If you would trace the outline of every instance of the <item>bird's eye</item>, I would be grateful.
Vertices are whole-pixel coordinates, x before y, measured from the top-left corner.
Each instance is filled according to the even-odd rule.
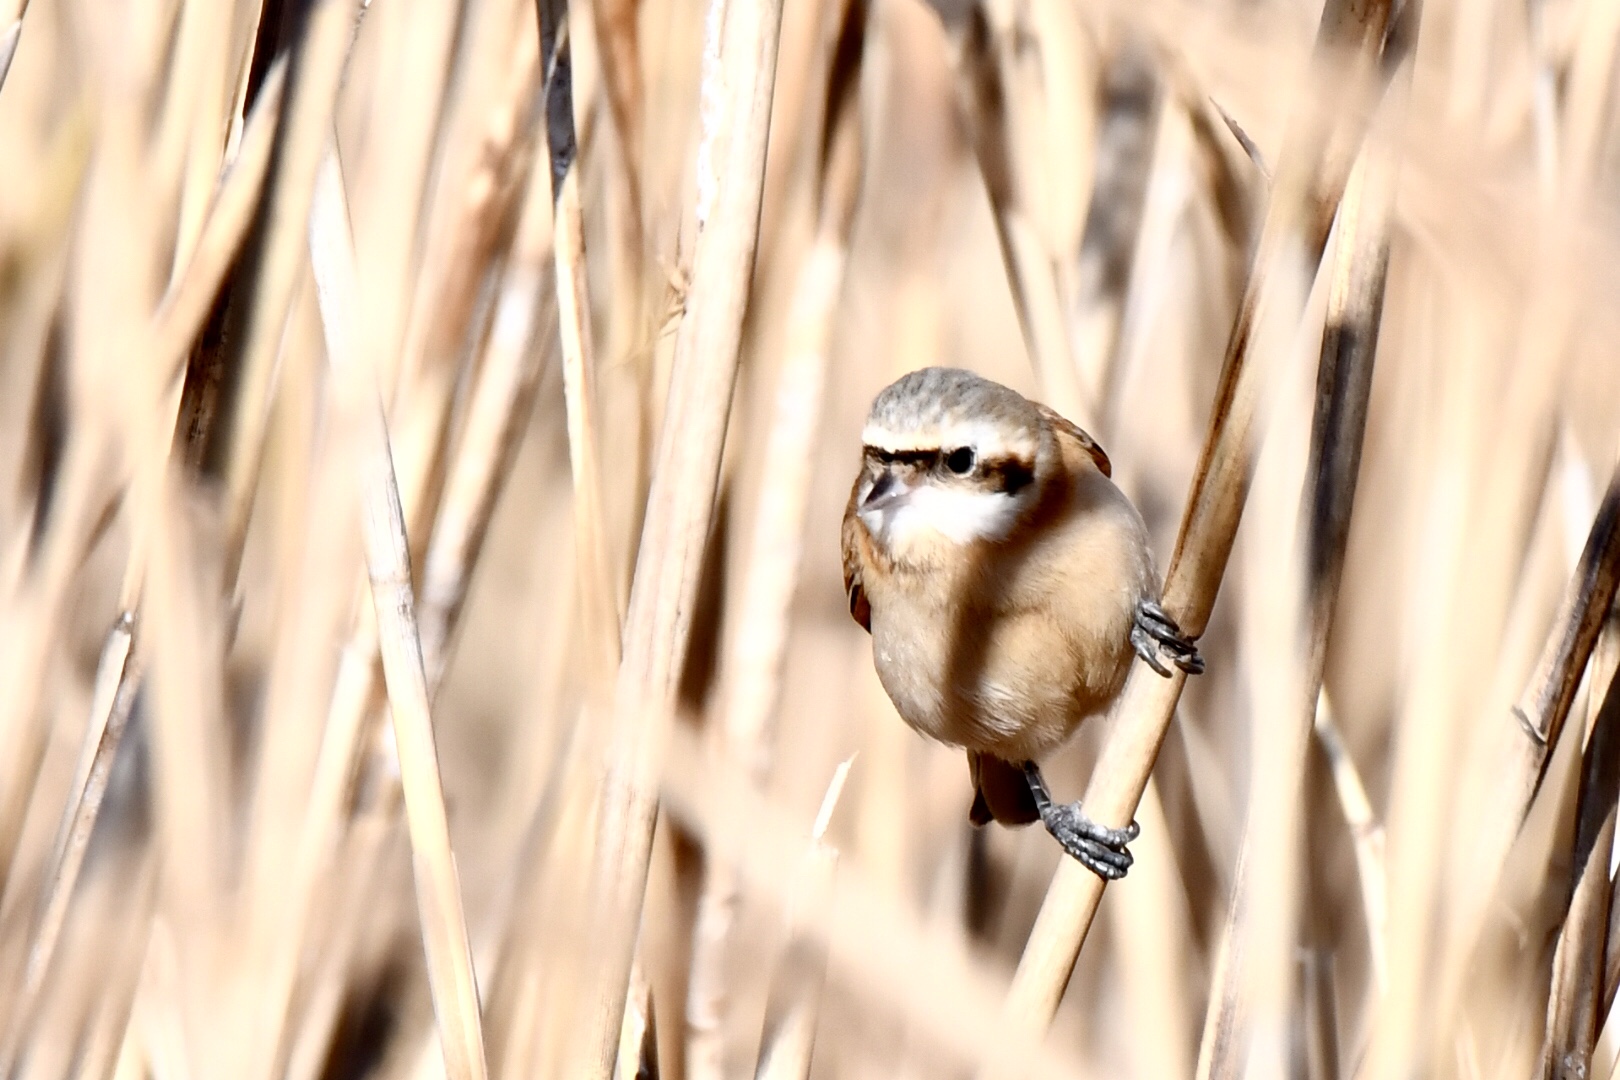
[[[973,450],[967,447],[961,447],[951,451],[945,458],[945,465],[953,473],[959,475],[966,475],[971,472],[975,464],[975,456]]]

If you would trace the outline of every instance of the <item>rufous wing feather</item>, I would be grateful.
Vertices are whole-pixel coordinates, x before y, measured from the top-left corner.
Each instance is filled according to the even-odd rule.
[[[862,562],[862,546],[865,541],[864,528],[855,512],[859,481],[852,492],[843,521],[841,533],[841,550],[844,581],[850,614],[854,620],[870,633],[871,629],[871,608],[863,587],[861,570]]]
[[[1111,463],[1106,453],[1089,434],[1077,425],[1046,405],[1038,402],[1031,402],[1061,438],[1066,438],[1076,444],[1090,456],[1103,476],[1111,477]]]

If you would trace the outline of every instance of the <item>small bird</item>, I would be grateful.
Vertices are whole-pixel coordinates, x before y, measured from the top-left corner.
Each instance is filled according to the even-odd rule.
[[[1142,517],[1112,481],[1109,458],[1088,434],[1047,406],[966,370],[930,366],[903,376],[876,396],[863,431],[863,461],[842,521],[842,559],[850,613],[872,636],[875,671],[905,723],[928,737],[966,749],[975,794],[969,817],[975,825],[1043,823],[1069,854],[1107,880],[1123,876],[1133,860],[1127,848],[1139,828],[1109,829],[1083,816],[1079,803],[1054,803],[1035,761],[1064,742],[1083,720],[1107,710],[1123,686],[1133,654],[1167,678],[1166,659],[1191,675],[1204,670],[1197,649],[1156,602],[1158,584]]]

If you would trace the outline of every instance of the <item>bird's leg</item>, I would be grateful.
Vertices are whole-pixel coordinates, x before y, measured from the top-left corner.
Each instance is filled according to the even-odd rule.
[[[1105,880],[1116,880],[1125,876],[1134,859],[1125,846],[1139,835],[1139,826],[1135,823],[1124,829],[1109,828],[1092,821],[1081,812],[1081,803],[1055,803],[1051,798],[1036,762],[1028,761],[1022,766],[1032,796],[1045,826],[1067,853]]]
[[[1204,670],[1204,662],[1192,640],[1183,634],[1176,623],[1156,601],[1144,600],[1137,604],[1130,640],[1137,654],[1159,675],[1168,678],[1172,672],[1161,662],[1160,655],[1167,655],[1174,664],[1187,674],[1201,674]]]

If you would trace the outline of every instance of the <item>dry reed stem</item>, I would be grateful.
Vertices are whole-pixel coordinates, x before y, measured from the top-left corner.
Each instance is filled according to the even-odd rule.
[[[865,6],[858,2],[843,10],[837,36],[841,46],[830,57],[826,103],[820,109],[817,232],[800,264],[787,315],[773,407],[759,467],[757,494],[723,661],[721,697],[712,731],[712,753],[755,783],[762,783],[774,749],[771,725],[778,703],[793,603],[800,579],[805,529],[832,337],[862,172],[859,90]],[[729,944],[741,898],[739,882],[726,864],[707,864],[693,927],[686,1010],[687,1080],[706,1080],[723,1076],[731,974]]]
[[[657,1062],[656,1030],[653,1018],[651,989],[639,959],[633,964],[627,997],[624,1020],[621,1029],[613,1080],[637,1080],[657,1077],[659,1073]]]
[[[714,198],[695,246],[691,294],[678,332],[665,416],[679,419],[663,425],[631,593],[623,651],[606,748],[590,883],[591,907],[598,926],[594,971],[581,989],[586,1012],[576,1031],[566,1075],[601,1079],[611,1072],[643,902],[656,806],[659,762],[672,719],[676,686],[688,643],[692,608],[716,497],[720,458],[736,373],[743,315],[753,269],[781,12],[780,0],[726,10],[721,63],[701,92],[717,111],[705,117],[705,136],[716,168]]]
[[[421,280],[430,278],[435,239],[446,230],[473,233],[473,223],[445,213],[436,191],[446,200],[459,193],[450,150],[452,110],[447,95],[455,88],[475,103],[480,101],[469,77],[456,84],[451,77],[457,38],[473,36],[467,25],[479,18],[494,20],[500,4],[472,9],[453,0],[427,0],[371,12],[374,26],[384,38],[372,94],[378,119],[371,123],[351,188],[367,195],[355,205],[356,273],[374,346],[390,378],[403,356],[408,329],[430,312],[415,310],[430,295],[434,311],[444,296],[415,289]]]
[[[36,904],[29,939],[27,963],[18,995],[10,1004],[10,1016],[0,1037],[0,1073],[9,1073],[26,1033],[32,1027],[45,977],[50,970],[97,815],[105,795],[114,755],[133,706],[138,676],[126,677],[127,669],[137,663],[132,656],[133,621],[125,615],[118,622],[104,644],[93,693],[90,721],[75,770],[70,796],[44,873],[45,882]]]
[[[573,496],[574,549],[584,672],[584,703],[578,723],[596,749],[594,734],[611,716],[614,675],[621,662],[621,605],[618,593],[619,567],[605,523],[596,400],[597,379],[588,282],[575,123],[572,48],[568,0],[541,0],[537,3],[544,88],[544,120],[554,228],[554,272]],[[636,1067],[645,1039],[650,990],[640,964],[632,960],[611,1060],[602,1063],[616,1074]]]
[[[1152,53],[1135,31],[1124,30],[1104,65],[1099,92],[1101,113],[1095,148],[1096,173],[1069,292],[1068,317],[1084,402],[1090,403],[1099,422],[1111,415],[1122,330],[1144,218],[1165,95]]]
[[[51,666],[65,623],[74,576],[120,483],[119,455],[141,449],[157,427],[157,401],[147,402],[149,370],[121,362],[126,341],[141,334],[161,287],[156,221],[137,205],[147,168],[145,119],[135,97],[157,83],[162,35],[152,12],[132,12],[116,42],[109,27],[97,25],[86,42],[105,67],[91,85],[100,142],[86,169],[75,218],[75,232],[97,236],[96,243],[75,245],[66,267],[71,302],[64,302],[58,322],[69,349],[63,365],[67,412],[73,419],[60,460],[46,480],[52,492],[47,514],[39,507],[34,537],[16,551],[2,583],[6,605],[0,609],[0,681],[9,691],[0,698],[0,897],[9,885],[25,818],[46,746],[46,720],[40,713]]]
[[[788,888],[789,901],[783,918],[786,925],[786,954],[779,962],[768,996],[761,1047],[755,1070],[755,1080],[805,1080],[809,1077],[826,966],[826,940],[818,935],[805,935],[804,925],[819,918],[831,892],[838,859],[838,849],[826,842],[825,835],[845,783],[853,759],[846,759],[835,770],[811,831],[809,848],[804,854],[795,881]]]
[[[1203,632],[1225,567],[1248,486],[1259,400],[1280,362],[1255,331],[1297,322],[1298,279],[1317,264],[1358,144],[1374,81],[1369,70],[1382,46],[1391,9],[1383,3],[1362,7],[1334,2],[1324,8],[1316,58],[1316,79],[1350,75],[1335,87],[1341,109],[1330,123],[1309,104],[1285,143],[1254,268],[1229,344],[1208,436],[1193,483],[1164,591],[1164,608],[1195,638]],[[1104,881],[1071,860],[1061,862],[1025,949],[1005,1008],[1008,1019],[1040,1029],[1051,1021],[1101,897]],[[1130,822],[1185,682],[1183,673],[1164,679],[1135,664],[1115,712],[1115,728],[1096,765],[1083,803],[1098,822],[1122,827]]]
[[[125,612],[106,637],[96,678],[97,689],[70,797],[64,810],[36,910],[23,986],[25,1002],[16,1013],[24,1027],[32,1010],[26,1001],[38,992],[50,963],[105,791],[106,781],[141,680],[139,663],[131,660],[132,637],[145,563],[138,544],[127,569],[121,605]],[[185,269],[173,281],[149,328],[145,356],[162,383],[176,376],[184,349],[194,340],[250,221],[265,175],[286,66],[279,62],[271,71],[253,111],[239,153],[219,179],[218,190]],[[163,469],[173,435],[175,397],[165,392],[169,400],[166,421],[140,453],[143,469]]]
[[[1541,783],[1547,760],[1564,727],[1578,687],[1620,583],[1620,459],[1618,459],[1592,525],[1533,675],[1512,711],[1528,737],[1526,754],[1519,764],[1522,770],[1513,778],[1509,808],[1522,818]]]
[[[1355,856],[1375,982],[1380,991],[1386,986],[1388,961],[1386,952],[1387,904],[1387,872],[1385,858],[1385,831],[1372,806],[1359,773],[1336,724],[1327,692],[1324,688],[1319,695],[1315,720],[1315,734],[1329,763],[1338,799],[1351,835]]]
[[[254,1066],[273,1069],[284,1049],[286,1023],[298,973],[295,962],[321,878],[337,855],[343,808],[378,705],[377,664],[381,641],[373,610],[362,605],[345,645],[313,763],[285,737],[268,744],[255,819],[282,825],[291,846],[262,835],[252,851],[255,881],[282,880],[282,903],[258,916],[272,973],[263,980]],[[468,179],[466,199],[445,198],[462,239],[443,254],[451,263],[423,276],[437,281],[466,279],[483,272],[527,165],[529,144],[516,125],[514,108],[504,98],[479,119],[480,168]],[[433,517],[441,490],[435,478],[448,441],[452,383],[447,359],[435,352],[395,417],[403,429],[390,438],[401,459],[394,483],[410,519],[407,536],[422,536]],[[400,345],[397,326],[371,335],[372,322],[400,318],[396,297],[389,295],[390,273],[364,293],[366,356],[379,372],[396,370],[398,349],[448,348],[442,339],[467,316],[465,288],[436,299],[429,314],[410,311],[417,336]],[[379,828],[349,827],[353,876],[368,880],[376,874],[389,822],[398,807],[398,781],[393,761],[370,763],[382,792],[369,812]],[[442,677],[445,641],[455,630],[455,614],[430,602],[418,632],[430,703]],[[460,553],[439,551],[436,573],[459,578],[463,589],[483,523],[461,520]],[[493,510],[494,489],[458,491],[458,509]],[[505,425],[478,434],[498,434],[494,444],[509,453],[516,426],[510,414]],[[520,47],[509,78],[520,86],[534,77]],[[311,590],[341,603],[347,583],[334,580]],[[464,482],[496,483],[500,465],[484,462],[493,471],[461,477]],[[519,400],[494,404],[483,394],[480,419],[492,419],[495,407],[518,408]],[[303,799],[303,815],[278,814],[275,807]],[[309,675],[274,680],[272,686],[306,687]],[[524,366],[525,342],[519,342],[519,356],[507,358],[502,370]],[[529,329],[507,322],[504,331],[521,338]],[[322,706],[306,701],[297,713],[316,714]],[[363,912],[350,907],[337,919],[359,917]],[[292,734],[303,729],[291,724],[271,725]],[[304,634],[300,640],[322,640],[324,632]],[[529,220],[528,244],[533,245],[536,226]],[[463,556],[469,561],[452,568],[447,561]],[[411,154],[391,142],[386,150]]]
[[[1555,951],[1540,1065],[1543,1080],[1572,1080],[1589,1075],[1602,1017],[1605,954],[1611,884],[1609,866],[1615,831],[1616,800],[1620,797],[1620,671],[1612,672],[1586,743],[1578,796],[1573,854],[1573,878]]]
[[[492,250],[522,186],[533,145],[519,119],[538,71],[533,44],[512,43],[494,23],[483,31],[511,52],[512,60],[495,103],[476,97],[467,109],[485,109],[473,124],[477,160],[464,186],[441,196],[443,215],[450,219],[416,284],[417,305],[409,309],[409,327],[385,326],[376,336],[369,333],[373,319],[384,321],[400,318],[399,298],[389,295],[389,274],[364,293],[367,355],[378,373],[379,386],[398,380],[391,446],[398,457],[395,479],[407,516],[407,537],[423,537],[434,518],[442,488],[438,480],[446,453],[459,341],[470,313],[474,282],[492,261]],[[334,827],[378,705],[377,664],[380,645],[377,623],[370,608],[362,605],[344,651],[315,763],[308,810],[297,829],[293,898],[283,909],[297,913],[282,925],[290,940],[298,940],[312,890],[331,855],[329,833]],[[431,700],[442,671],[444,638],[455,629],[430,608],[428,628],[420,632]],[[382,792],[372,813],[385,821],[397,810],[398,783],[391,760],[369,763]],[[261,818],[277,820],[269,808],[289,786],[267,782],[260,785]],[[363,848],[354,858],[361,874],[373,873],[381,851]],[[259,869],[278,874],[274,858],[259,858]],[[279,1001],[292,986],[284,981],[268,996]],[[255,853],[269,854],[269,846],[261,842]],[[308,775],[299,767],[296,784]],[[295,972],[282,968],[289,981]]]
[[[348,234],[347,209],[335,152],[329,150],[320,169],[310,221],[310,252],[340,405],[349,423],[368,427],[362,486],[365,549],[412,851],[421,930],[446,1071],[451,1080],[483,1080],[487,1076],[477,990],[438,766],[422,655],[416,630],[404,518],[389,448],[387,425],[375,384],[376,373],[362,372],[358,344],[352,241]]]
[[[443,169],[462,183],[442,183],[433,219],[441,224],[430,237],[408,312],[408,321],[398,355],[384,354],[379,372],[390,418],[410,537],[417,557],[441,496],[451,411],[473,321],[493,265],[497,267],[525,191],[536,148],[534,109],[542,76],[537,44],[520,19],[512,26],[498,21],[499,7],[486,11],[484,20],[495,23],[484,31],[508,59],[487,101],[464,87],[469,109],[480,107],[469,154],[469,172],[461,177],[446,165]]]
[[[539,11],[545,94],[545,123],[551,184],[554,237],[554,270],[574,499],[575,547],[586,665],[589,708],[602,714],[608,710],[613,674],[620,664],[620,605],[615,584],[618,574],[603,516],[601,470],[598,456],[599,424],[596,418],[596,363],[590,321],[591,304],[587,277],[572,90],[572,65],[567,0],[541,0]]]
[[[1087,1075],[1067,1047],[998,1016],[996,1001],[1006,982],[1000,968],[970,949],[964,935],[947,932],[864,871],[857,859],[842,862],[822,918],[803,928],[826,941],[829,977],[873,1006],[891,1010],[895,1019],[915,1028],[936,1052],[964,1064],[995,1061],[1045,1077],[1078,1077]],[[804,827],[733,772],[714,768],[698,737],[678,728],[672,733],[665,760],[662,787],[667,810],[697,834],[711,858],[735,865],[750,892],[781,911],[793,903],[795,875],[802,862]]]
[[[1054,254],[1046,243],[1036,189],[1041,177],[1039,118],[1043,106],[1037,33],[1029,23],[1028,6],[1004,0],[974,6],[960,58],[962,93],[969,129],[994,216],[1008,278],[1031,361],[1035,367],[1045,401],[1084,427],[1095,429],[1099,403],[1085,397],[1068,332]]]
[[[0,35],[0,90],[4,87],[5,80],[19,44],[22,28],[22,19],[19,14]]]
[[[186,352],[196,339],[253,219],[266,178],[284,90],[287,67],[286,60],[278,60],[268,73],[247,119],[237,151],[226,167],[183,270],[171,286],[154,318],[149,349],[155,369],[173,379],[181,374]]]
[[[248,310],[239,363],[239,387],[229,423],[225,493],[226,578],[235,585],[259,472],[274,383],[275,369],[298,280],[304,269],[307,227],[314,184],[354,35],[359,8],[355,0],[321,0],[309,12],[282,125],[278,132],[275,177],[262,218],[264,229],[255,286],[247,300]]]
[[[518,447],[538,389],[544,348],[552,340],[559,320],[555,294],[546,278],[552,273],[552,217],[545,171],[534,169],[494,311],[485,352],[467,410],[461,441],[455,449],[423,564],[418,617],[430,687],[436,691],[441,682],[449,647],[493,513]]]
[[[1221,946],[1223,976],[1209,1004],[1198,1076],[1227,1079],[1253,1066],[1255,1053],[1278,1068],[1284,1063],[1287,1003],[1293,979],[1307,756],[1318,705],[1328,636],[1337,603],[1361,458],[1389,260],[1388,220],[1398,174],[1392,150],[1370,141],[1346,188],[1339,210],[1336,255],[1333,259],[1315,393],[1315,407],[1294,528],[1273,541],[1268,529],[1256,540],[1257,561],[1259,588],[1279,616],[1250,619],[1270,647],[1258,659],[1271,669],[1255,673],[1254,781],[1227,928],[1232,941]],[[1395,121],[1405,105],[1403,86],[1391,95]],[[1391,44],[1409,58],[1408,42]]]

